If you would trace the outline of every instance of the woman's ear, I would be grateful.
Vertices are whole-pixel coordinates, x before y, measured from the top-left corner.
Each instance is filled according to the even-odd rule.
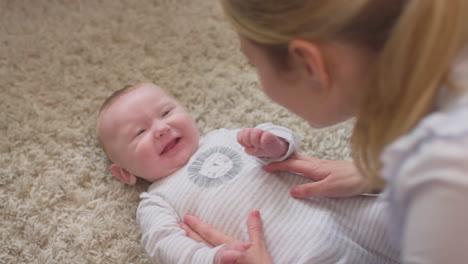
[[[113,175],[125,183],[130,185],[134,185],[135,184],[137,180],[136,176],[130,173],[129,171],[122,167],[116,164],[112,164],[109,168],[109,169]]]
[[[329,74],[326,64],[323,51],[318,44],[304,40],[298,39],[293,39],[289,44],[288,49],[290,54],[305,67],[308,75],[316,82],[320,83],[321,87],[328,88],[330,83]]]

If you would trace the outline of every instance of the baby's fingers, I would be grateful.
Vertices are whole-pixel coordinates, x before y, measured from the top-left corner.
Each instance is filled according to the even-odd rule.
[[[254,147],[245,147],[244,149],[247,154],[254,156],[256,156],[256,154],[258,150],[258,148]]]
[[[252,129],[253,128],[244,128],[238,132],[237,137],[238,143],[244,147],[252,147],[251,141],[250,140],[250,136]]]
[[[250,133],[250,144],[255,147],[258,148],[262,147],[261,146],[261,139],[264,132],[264,130],[258,129],[252,129]]]

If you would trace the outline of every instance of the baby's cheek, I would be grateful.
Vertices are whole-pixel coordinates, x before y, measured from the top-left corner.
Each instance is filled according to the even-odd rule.
[[[158,170],[157,162],[147,158],[143,158],[136,163],[136,167],[137,175],[138,176],[148,180],[154,177],[155,172],[159,171]]]
[[[136,165],[137,169],[144,172],[149,172],[147,171],[152,170],[155,165],[157,161],[153,152],[148,148],[141,148],[136,156],[134,164]]]

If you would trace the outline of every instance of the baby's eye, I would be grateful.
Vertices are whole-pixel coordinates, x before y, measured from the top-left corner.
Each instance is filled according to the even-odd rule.
[[[164,111],[162,115],[162,117],[164,117],[168,115],[171,111],[172,110],[166,110],[168,111]]]
[[[138,136],[142,134],[147,130],[144,129],[142,129],[138,131],[136,136]]]

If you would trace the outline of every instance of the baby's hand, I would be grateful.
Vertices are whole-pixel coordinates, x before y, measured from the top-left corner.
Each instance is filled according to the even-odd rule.
[[[289,146],[289,143],[283,139],[267,131],[261,129],[251,128],[244,128],[238,132],[237,137],[238,142],[244,147],[246,152],[250,155],[258,157],[271,158],[276,158],[281,156],[285,154]]]
[[[234,244],[224,246],[218,250],[215,254],[214,259],[214,264],[233,264],[238,263],[238,261],[244,258],[245,258],[247,249],[249,249],[251,245],[246,243],[239,242]]]

